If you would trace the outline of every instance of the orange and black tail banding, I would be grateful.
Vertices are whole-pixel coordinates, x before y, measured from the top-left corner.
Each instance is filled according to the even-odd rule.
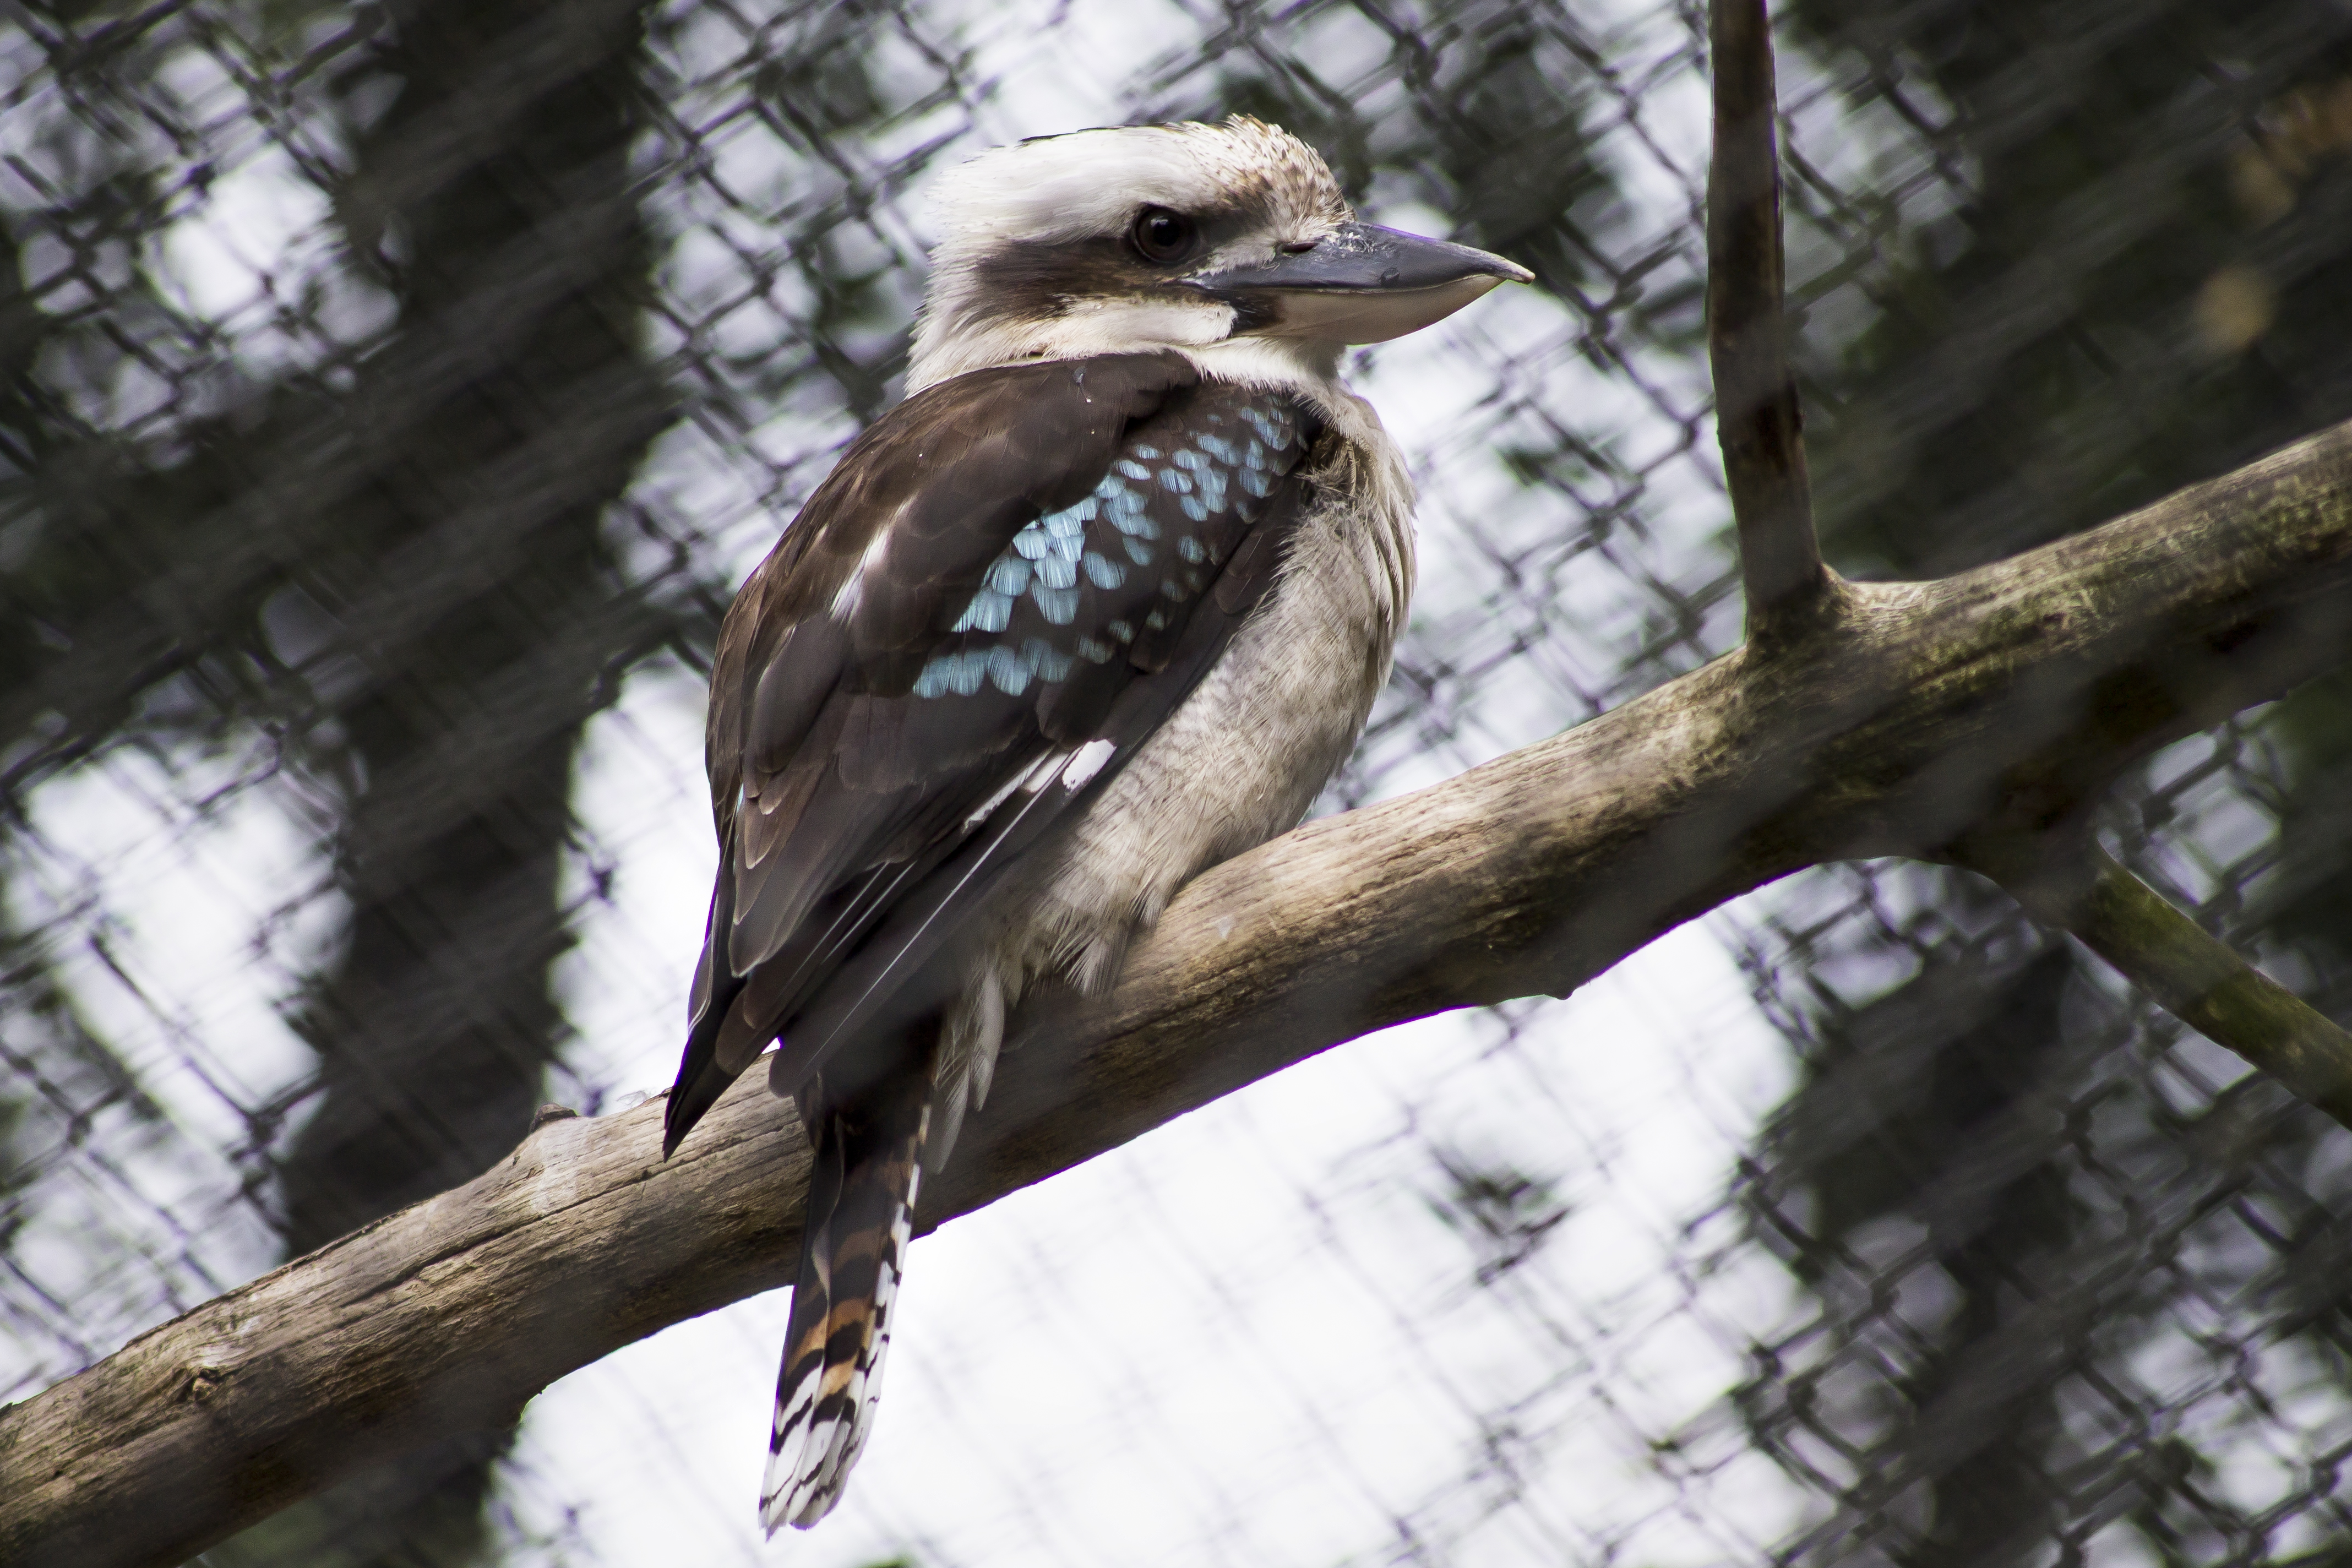
[[[917,1070],[892,1075],[856,1105],[819,1109],[802,1258],[794,1289],[761,1499],[761,1518],[770,1533],[787,1523],[805,1529],[831,1511],[870,1430],[888,1342],[892,1306],[910,1235],[929,1094],[929,1074]]]

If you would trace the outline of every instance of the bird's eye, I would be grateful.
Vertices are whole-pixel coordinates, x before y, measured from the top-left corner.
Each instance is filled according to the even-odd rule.
[[[1166,265],[1186,260],[1194,250],[1198,238],[1197,226],[1190,217],[1164,206],[1149,206],[1137,216],[1131,231],[1132,241],[1142,258],[1154,264]]]

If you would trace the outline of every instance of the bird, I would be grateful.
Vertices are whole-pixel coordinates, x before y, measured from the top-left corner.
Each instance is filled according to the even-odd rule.
[[[772,1090],[795,1101],[814,1159],[760,1510],[766,1531],[813,1525],[833,1509],[870,1431],[921,1176],[942,1169],[968,1116],[984,1105],[1014,1010],[1108,990],[1131,942],[1199,872],[1295,827],[1354,747],[1388,670],[1414,584],[1413,489],[1401,449],[1339,374],[1344,349],[1418,331],[1528,271],[1496,254],[1360,222],[1321,155],[1279,126],[1243,117],[1076,131],[988,150],[944,173],[932,193],[937,236],[901,400],[858,435],[740,589],[723,620],[712,663],[705,754],[721,858],[691,991],[688,1044],[665,1110],[665,1159],[733,1080],[766,1053]]]

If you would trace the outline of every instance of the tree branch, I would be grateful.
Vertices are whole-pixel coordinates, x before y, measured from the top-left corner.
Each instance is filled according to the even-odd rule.
[[[1748,608],[1748,637],[1759,648],[1776,646],[1837,594],[1837,581],[1822,563],[1817,541],[1801,430],[1801,409],[1788,356],[1788,331],[1783,313],[1784,264],[1773,57],[1765,0],[1713,0],[1709,16],[1715,136],[1706,199],[1708,349],[1716,390],[1719,440],[1736,524]]]
[[[1852,594],[1822,561],[1810,496],[1801,402],[1788,359],[1782,216],[1775,124],[1777,100],[1767,0],[1711,0],[1714,141],[1706,202],[1709,352],[1717,388],[1718,426],[1748,599],[1750,647],[1767,654],[1790,645],[1815,618],[1845,613]],[[2077,808],[2092,798],[2078,780],[2044,800],[2025,790],[2013,795],[2008,818],[1972,825],[1952,857],[1992,876],[2042,922],[2071,931],[2183,1021],[2278,1078],[2300,1097],[2352,1127],[2352,1037],[2184,916],[2085,839]]]
[[[2352,1036],[2267,976],[2094,845],[2054,864],[2041,862],[2041,872],[2000,879],[2032,915],[2046,925],[2070,932],[2183,1022],[2284,1083],[2291,1091],[2347,1126],[2352,1128]]]
[[[2137,757],[2341,663],[2352,647],[2352,424],[2088,533],[1942,583],[1855,585],[1769,658],[1744,648],[1571,731],[1417,795],[1310,825],[1198,879],[1133,952],[1117,990],[1097,1002],[1040,1010],[940,1181],[924,1184],[926,1229],[1053,1173],[1345,1038],[1436,1011],[1540,993],[1564,994],[1664,931],[1769,880],[1822,860],[1894,854],[1943,858],[1974,835],[2037,832],[2076,813]],[[431,1436],[506,1422],[549,1381],[664,1326],[788,1281],[807,1155],[749,1074],[671,1163],[659,1161],[659,1102],[613,1117],[554,1121],[476,1183],[414,1206],[198,1309],[0,1417],[0,1561],[19,1565],[173,1564],[282,1506]]]

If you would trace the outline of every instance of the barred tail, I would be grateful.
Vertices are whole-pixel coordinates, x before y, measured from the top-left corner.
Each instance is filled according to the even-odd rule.
[[[918,1070],[883,1087],[859,1106],[825,1110],[819,1120],[800,1269],[794,1289],[761,1499],[761,1521],[771,1534],[785,1523],[806,1529],[832,1510],[870,1430],[889,1337],[889,1315],[908,1241],[919,1173],[918,1162],[928,1120],[929,1076]]]

